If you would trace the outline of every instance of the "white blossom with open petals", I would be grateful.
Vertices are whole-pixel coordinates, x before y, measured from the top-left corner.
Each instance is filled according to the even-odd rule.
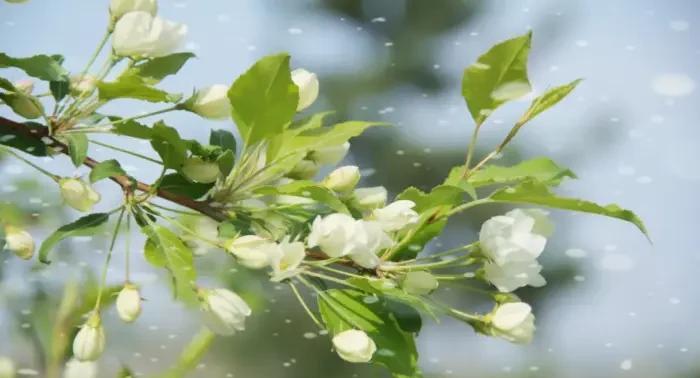
[[[419,217],[418,213],[413,210],[415,203],[409,200],[399,200],[390,204],[383,208],[377,209],[372,212],[374,219],[381,223],[384,230],[389,232],[402,230],[418,222]]]
[[[484,272],[485,278],[497,287],[500,292],[511,292],[521,287],[527,286],[540,287],[545,285],[546,281],[540,273],[542,266],[535,260],[531,261],[518,261],[508,262],[502,265],[499,265],[493,262],[489,262],[484,265]]]
[[[328,215],[324,217],[317,217],[312,224],[310,233],[307,240],[309,247],[319,247],[324,253],[330,257],[338,257],[347,255],[353,248],[351,240],[355,233],[356,221],[350,216],[346,214],[337,213]]]
[[[501,266],[509,262],[529,262],[537,258],[542,252],[546,244],[546,238],[547,232],[551,232],[547,219],[541,212],[533,212],[520,209],[515,209],[505,214],[493,217],[485,222],[482,226],[479,236],[481,248],[484,254],[497,264]]]
[[[160,18],[152,16],[148,11],[137,11],[124,14],[117,22],[113,31],[112,46],[117,56],[128,56],[138,58],[151,58],[164,56],[175,52],[181,45],[187,33],[187,26]]]

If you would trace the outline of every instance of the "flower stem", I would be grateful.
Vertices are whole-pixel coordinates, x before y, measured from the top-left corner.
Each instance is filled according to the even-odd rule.
[[[156,164],[162,165],[162,162],[144,155],[128,150],[105,143],[94,140],[90,140],[90,142],[103,147],[124,153],[152,162]]]
[[[126,208],[122,207],[117,221],[115,227],[106,258],[104,264],[98,294],[95,305],[95,311],[98,312],[101,304],[102,295],[106,285],[107,272],[111,258],[112,254],[120,228],[121,224]]]
[[[294,283],[290,281],[289,285],[292,291],[306,312],[312,320],[320,329],[324,329],[323,325],[313,313],[299,292]]]
[[[15,152],[10,149],[0,145],[0,150],[1,150],[13,156],[23,162],[32,167],[41,173],[49,177],[58,183],[60,176],[53,174],[33,163],[27,159],[23,158],[22,156]]]

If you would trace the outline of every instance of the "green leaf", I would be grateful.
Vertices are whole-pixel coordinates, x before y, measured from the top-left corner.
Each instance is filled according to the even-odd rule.
[[[106,213],[95,213],[80,218],[72,223],[64,225],[56,230],[48,237],[44,241],[41,245],[39,251],[39,259],[42,263],[49,264],[48,256],[52,248],[59,242],[65,238],[79,236],[90,236],[94,235],[100,230],[100,226],[107,222],[110,214]]]
[[[65,134],[64,137],[67,141],[68,148],[71,159],[74,165],[78,167],[82,165],[87,155],[88,151],[88,146],[89,142],[87,136],[84,134],[76,133],[71,134]]]
[[[309,198],[327,206],[334,211],[348,214],[349,211],[342,201],[329,189],[313,181],[302,180],[298,180],[287,184],[274,187],[264,187],[256,191],[261,194],[275,195],[287,195],[296,196],[304,198]]]
[[[644,235],[648,237],[648,233],[641,219],[632,211],[621,208],[617,205],[613,204],[603,206],[589,201],[572,198],[560,197],[551,192],[545,184],[532,180],[527,180],[516,186],[504,188],[493,193],[489,198],[496,202],[531,204],[540,205],[548,207],[603,215],[627,221],[635,225]]]
[[[346,142],[350,139],[363,133],[367,128],[375,126],[387,126],[383,123],[358,121],[347,121],[349,122],[340,123],[330,127],[321,127],[308,129],[291,138],[286,141],[281,148],[279,155],[283,155],[290,152],[297,151],[311,151],[323,147],[340,145]]]
[[[160,181],[159,188],[176,194],[185,196],[194,199],[202,198],[211,188],[214,184],[209,184],[195,183],[191,182],[179,173],[172,173],[164,176]]]
[[[583,79],[578,79],[568,84],[548,89],[540,96],[533,100],[532,104],[523,117],[518,123],[523,124],[531,120],[544,111],[558,103],[568,95]]]
[[[54,80],[49,83],[50,92],[56,101],[61,101],[69,92],[70,88],[70,84],[68,80]]]
[[[210,134],[209,144],[221,147],[227,150],[232,150],[235,154],[236,150],[236,141],[234,135],[230,132],[226,130],[220,129],[218,130],[212,130]]]
[[[178,170],[182,165],[187,156],[188,147],[189,143],[181,138],[177,130],[164,124],[161,120],[152,127],[151,144],[153,148],[161,157],[164,167]]]
[[[94,167],[92,169],[89,176],[91,183],[94,183],[106,178],[113,176],[126,175],[126,172],[122,168],[117,160],[111,159],[99,163]]]
[[[65,81],[69,73],[61,66],[60,56],[36,55],[31,57],[21,58],[15,58],[0,52],[0,68],[13,67],[21,69],[28,75],[46,81]]]
[[[120,119],[115,117],[115,119],[111,119],[112,122],[119,122],[114,124],[113,129],[115,133],[120,135],[132,137],[134,138],[150,140],[153,136],[153,130],[149,127],[132,120],[122,122]]]
[[[395,282],[389,279],[364,277],[352,277],[347,280],[348,283],[368,293],[380,295],[405,304],[411,307],[424,312],[425,314],[430,315],[433,319],[438,320],[437,316],[430,305],[426,301],[419,297],[408,293],[399,288]]]
[[[125,79],[131,81],[137,78],[147,84],[152,85],[156,84],[163,80],[167,76],[176,74],[185,64],[191,58],[195,57],[195,54],[188,52],[180,52],[147,60],[134,66],[128,70],[125,74],[121,76],[119,80]]]
[[[280,54],[265,57],[261,59],[235,81],[227,94],[232,107],[232,116],[246,145],[250,145],[281,133],[295,115],[298,99],[298,89],[291,79],[289,64],[290,58],[288,54]]]
[[[473,173],[468,179],[468,183],[475,187],[479,187],[487,185],[496,184],[514,183],[529,179],[533,179],[547,185],[554,186],[559,185],[564,178],[576,178],[576,175],[570,170],[566,168],[558,166],[554,161],[544,157],[540,157],[524,161],[513,166],[508,167],[493,165],[487,166]]]
[[[219,156],[216,160],[220,171],[223,176],[227,176],[233,168],[235,160],[234,154],[232,150],[226,150],[223,154],[219,155]]]
[[[494,46],[487,52],[479,57],[476,63],[470,66],[465,70],[462,83],[462,93],[472,116],[477,125],[481,125],[491,113],[504,103],[521,97],[531,91],[531,87],[527,73],[527,63],[531,42],[531,32],[522,36],[507,40]]]
[[[182,94],[172,94],[150,86],[137,80],[131,79],[112,82],[99,82],[97,86],[100,100],[107,101],[122,98],[138,99],[150,102],[163,102],[176,103],[182,98]]]
[[[4,229],[4,227],[0,227],[0,252],[3,251],[6,244],[6,237]]]
[[[422,250],[427,243],[442,233],[442,231],[447,223],[447,218],[443,216],[454,207],[463,202],[463,194],[465,190],[456,186],[450,185],[441,185],[434,188],[428,193],[423,192],[416,188],[412,187],[408,188],[403,192],[397,196],[397,200],[410,200],[417,204],[414,209],[420,214],[418,222],[411,232],[410,238],[399,244],[396,248],[397,252],[392,256],[391,260],[398,261],[413,258]]]
[[[329,332],[334,335],[349,329],[356,329],[363,330],[375,342],[377,349],[373,357],[372,362],[386,366],[395,377],[417,377],[421,376],[417,363],[418,355],[413,334],[403,330],[395,316],[384,300],[373,296],[369,296],[360,291],[332,289],[325,291],[323,295],[319,295],[318,307],[322,318]]]
[[[165,262],[165,267],[172,275],[174,286],[174,293],[176,297],[188,303],[192,302],[196,299],[196,295],[193,289],[196,277],[196,273],[194,265],[192,252],[178,236],[170,230],[159,225],[153,224],[142,227],[143,233],[151,240],[158,254],[162,255]]]
[[[144,256],[147,261],[152,265],[159,268],[164,268],[167,264],[167,258],[151,239],[146,239],[144,247]]]
[[[0,144],[11,147],[29,154],[40,157],[47,156],[47,151],[46,146],[40,139],[31,137],[23,134],[13,134],[11,128],[0,127]],[[24,125],[33,130],[40,132],[45,131],[46,127],[40,124],[31,122],[25,122]]]
[[[17,90],[16,89],[13,83],[10,81],[4,78],[0,77],[0,89],[4,89],[11,92],[15,92]]]

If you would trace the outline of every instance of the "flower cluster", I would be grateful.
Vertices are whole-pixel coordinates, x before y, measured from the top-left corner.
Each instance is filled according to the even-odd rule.
[[[176,73],[195,54],[179,51],[188,27],[159,17],[157,0],[110,0],[110,22],[105,36],[83,71],[68,73],[57,54],[14,59],[5,54],[0,68],[11,66],[49,84],[49,94],[34,94],[34,80],[11,81],[0,77],[0,105],[9,107],[18,116],[33,122],[19,123],[0,116],[0,148],[55,181],[66,206],[88,214],[56,230],[40,245],[38,259],[46,264],[51,247],[69,237],[101,234],[103,225],[117,217],[99,284],[94,305],[86,315],[83,306],[72,319],[87,315],[72,341],[72,355],[64,370],[67,377],[96,377],[96,362],[105,350],[106,334],[101,317],[109,301],[103,301],[112,254],[121,252],[116,239],[134,222],[144,236],[143,257],[155,267],[168,269],[175,297],[189,304],[197,303],[205,325],[215,334],[228,336],[244,330],[252,311],[250,292],[200,286],[194,257],[208,258],[208,252],[225,252],[231,263],[252,270],[267,270],[269,280],[287,285],[315,324],[330,334],[330,341],[340,358],[353,363],[379,363],[399,376],[419,376],[415,337],[420,328],[420,312],[432,317],[451,316],[472,326],[476,332],[523,344],[533,340],[535,321],[532,308],[513,293],[522,287],[546,285],[539,260],[553,228],[544,210],[516,209],[484,221],[477,241],[439,252],[435,242],[452,216],[487,203],[518,203],[599,214],[629,221],[645,232],[643,222],[629,210],[556,195],[553,190],[564,178],[575,178],[574,173],[546,158],[534,158],[509,167],[491,164],[527,122],[566,97],[580,81],[551,88],[536,98],[496,148],[472,165],[479,130],[494,109],[531,91],[526,68],[532,33],[500,42],[464,71],[462,94],[476,126],[463,164],[453,168],[445,180],[426,192],[411,186],[391,198],[384,186],[360,187],[361,169],[354,165],[340,165],[351,149],[350,139],[382,123],[357,121],[331,123],[329,112],[301,115],[313,107],[321,91],[317,75],[302,68],[293,69],[287,53],[263,57],[231,83],[198,86],[189,97],[157,88],[161,80]],[[184,138],[163,120],[148,124],[145,119],[176,111],[186,111],[207,119],[236,125],[238,136],[224,128],[212,130],[208,142]],[[91,142],[162,166],[162,173],[154,182],[143,182],[129,174],[116,159],[99,162],[87,156]],[[490,313],[470,313],[453,307],[434,293],[455,282],[485,295],[495,305]],[[129,242],[126,248],[124,285],[116,295],[115,310],[122,321],[134,324],[145,309],[140,287],[129,278]],[[25,228],[0,214],[0,247],[23,259],[33,258],[35,241]],[[20,152],[40,157],[67,154],[75,166],[90,167],[89,177],[62,177],[24,157]],[[168,104],[155,112],[127,117],[105,114],[104,104],[123,98]],[[101,197],[92,185],[108,177],[123,190],[123,203],[114,210],[99,210]],[[92,139],[97,132],[149,143],[158,159]],[[90,67],[112,41],[103,70],[91,72]],[[14,370],[12,363],[0,358],[0,371]],[[305,303],[309,296],[317,302],[315,307]],[[121,65],[125,69],[115,76],[112,70]],[[44,106],[50,95],[56,103]]]

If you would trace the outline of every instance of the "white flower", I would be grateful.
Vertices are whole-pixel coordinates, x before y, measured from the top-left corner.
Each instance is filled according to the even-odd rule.
[[[336,213],[321,217],[317,217],[312,224],[310,233],[308,237],[307,242],[309,247],[314,247],[318,246],[324,253],[330,257],[338,257],[347,255],[352,250],[353,246],[350,240],[354,236],[356,228],[356,221],[349,215],[340,213]]]
[[[4,356],[0,356],[0,378],[14,378],[15,376],[15,366],[13,361],[9,358]]]
[[[83,362],[73,358],[66,363],[63,378],[98,378],[98,366],[96,362],[92,361],[87,361]]]
[[[357,264],[367,269],[373,269],[377,267],[381,261],[377,253],[381,250],[392,246],[394,241],[387,235],[378,222],[372,221],[356,220],[354,227],[354,231],[347,242],[350,247],[348,254],[351,259]]]
[[[34,82],[32,79],[26,78],[27,79],[22,79],[15,82],[13,84],[16,90],[23,93],[28,95],[32,93],[34,88]]]
[[[74,357],[81,361],[94,361],[98,359],[104,351],[105,341],[105,334],[102,326],[100,317],[98,313],[93,312],[74,338],[72,347]]]
[[[413,271],[407,273],[402,282],[402,286],[405,291],[412,294],[421,295],[426,295],[438,288],[440,282],[431,274],[424,271]]]
[[[92,92],[95,88],[97,84],[97,78],[90,74],[85,74],[83,75],[75,75],[71,76],[70,81],[70,87],[71,93],[75,96],[80,96]]]
[[[206,161],[197,156],[193,156],[186,159],[183,164],[182,171],[185,177],[194,182],[199,183],[212,183],[216,181],[221,173],[218,164],[214,161]]]
[[[59,180],[60,191],[63,198],[68,205],[79,211],[86,212],[90,211],[95,204],[100,201],[101,196],[88,184],[81,180],[73,178],[64,178]]]
[[[278,246],[274,242],[255,235],[245,235],[229,241],[225,244],[225,248],[235,256],[240,264],[251,269],[260,269],[270,265],[271,258],[279,254]]]
[[[385,206],[387,198],[387,190],[382,186],[376,186],[378,187],[359,188],[354,190],[353,197],[354,202],[357,207],[363,210],[371,210]]]
[[[300,242],[290,242],[285,240],[278,244],[280,254],[272,256],[271,261],[271,266],[273,270],[273,281],[279,281],[290,277],[290,273],[292,276],[305,257],[306,253],[304,244]]]
[[[205,118],[209,119],[222,120],[230,118],[231,114],[231,105],[227,95],[229,88],[229,86],[221,84],[217,84],[198,90],[196,93],[190,108],[191,111]]]
[[[157,12],[157,0],[111,0],[109,9],[112,19],[117,20],[125,14],[129,12],[139,11],[143,11],[148,13],[153,16],[155,16]]]
[[[120,318],[124,321],[129,323],[135,321],[141,313],[141,298],[140,293],[137,287],[127,282],[119,293],[116,302],[116,307]]]
[[[333,191],[340,192],[350,192],[360,180],[360,174],[358,166],[344,166],[338,168],[333,171],[323,180],[322,184]]]
[[[323,165],[334,165],[341,161],[345,157],[349,150],[350,146],[350,142],[346,142],[339,145],[320,148],[314,151],[310,154],[310,158],[318,164]]]
[[[484,267],[485,278],[497,287],[500,292],[511,292],[521,287],[527,286],[540,287],[547,283],[540,273],[542,267],[536,260],[532,261],[517,261],[507,262],[502,265],[499,265],[493,262],[487,262]]]
[[[31,259],[34,253],[35,245],[33,238],[26,230],[14,226],[8,225],[4,228],[5,236],[6,248],[11,251],[17,256],[26,260]]]
[[[503,215],[494,217],[486,221],[482,226],[479,237],[481,248],[485,255],[500,266],[512,261],[529,262],[537,258],[543,252],[546,242],[546,232],[551,229],[542,212],[538,211],[534,212],[519,209],[515,209]]]
[[[293,82],[299,89],[299,99],[297,107],[297,111],[301,111],[312,105],[318,96],[319,90],[319,82],[315,74],[300,68],[292,71],[291,76]]]
[[[234,334],[237,331],[243,331],[245,328],[245,318],[251,315],[251,309],[244,300],[235,293],[226,289],[220,288],[216,289],[200,289],[201,310],[204,316],[204,322],[211,331],[217,334],[226,336]]]
[[[377,221],[381,223],[384,229],[389,232],[402,230],[418,222],[420,216],[411,208],[415,207],[415,202],[408,200],[399,200],[390,204],[383,208],[375,209],[372,214]]]
[[[499,306],[492,315],[492,332],[494,336],[497,336],[514,343],[522,344],[531,342],[535,329],[534,320],[534,316],[531,311],[531,307],[527,304],[522,302],[516,302],[514,303],[506,303]]]
[[[187,33],[187,26],[152,16],[149,12],[141,11],[125,13],[115,25],[112,41],[113,49],[117,56],[143,57],[150,58],[168,55],[178,49]]]
[[[343,359],[349,362],[358,363],[362,363],[369,362],[376,350],[376,346],[374,342],[364,331],[352,329],[339,333],[333,337],[332,341],[337,354]]]

